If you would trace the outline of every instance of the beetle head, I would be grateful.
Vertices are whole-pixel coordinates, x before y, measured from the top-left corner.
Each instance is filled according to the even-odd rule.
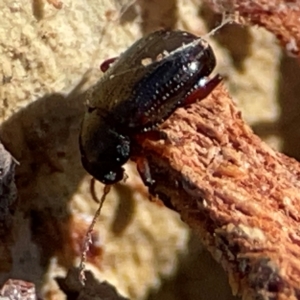
[[[88,122],[84,119],[82,126],[82,132],[80,136],[80,146],[82,163],[85,169],[96,179],[105,184],[112,184],[118,182],[123,179],[124,171],[122,165],[126,163],[130,155],[130,142],[129,137],[119,134],[103,120],[97,115],[97,119],[93,118],[94,122],[92,122],[90,118]]]

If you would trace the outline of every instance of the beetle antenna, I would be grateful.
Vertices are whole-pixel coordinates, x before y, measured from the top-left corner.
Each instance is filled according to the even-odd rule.
[[[79,279],[82,285],[85,285],[85,279],[86,281],[85,272],[85,264],[87,256],[87,253],[89,249],[89,246],[92,241],[91,235],[94,227],[99,216],[101,212],[102,207],[107,195],[110,191],[111,187],[111,185],[105,185],[103,190],[103,194],[100,200],[98,198],[95,192],[95,178],[92,178],[90,186],[92,197],[95,202],[99,203],[98,209],[97,210],[90,225],[89,226],[83,242],[82,249],[81,259],[79,267]]]
[[[222,18],[221,22],[218,26],[213,29],[208,33],[201,38],[205,38],[213,35],[219,30],[226,25],[232,23],[237,23],[238,15],[236,13],[228,12],[223,12],[222,14]]]

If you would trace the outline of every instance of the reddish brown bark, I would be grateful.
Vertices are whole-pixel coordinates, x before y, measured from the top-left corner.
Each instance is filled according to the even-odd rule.
[[[167,205],[171,205],[192,228],[199,233],[207,247],[228,273],[234,293],[241,294],[252,299],[300,299],[299,281],[300,277],[300,163],[275,151],[258,138],[243,120],[239,111],[228,95],[224,87],[220,86],[206,99],[186,109],[179,109],[162,127],[169,137],[169,141],[151,142],[147,139],[142,142],[145,153],[149,160],[152,176],[156,183],[151,189],[151,194],[157,194]]]

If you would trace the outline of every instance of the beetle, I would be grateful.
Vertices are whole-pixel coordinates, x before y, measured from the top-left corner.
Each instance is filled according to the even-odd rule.
[[[106,185],[111,185],[123,179],[124,175],[123,165],[128,161],[132,154],[132,143],[136,134],[147,133],[151,137],[151,132],[157,132],[158,126],[171,116],[178,107],[182,107],[204,98],[223,80],[219,74],[212,78],[208,77],[215,67],[216,63],[214,52],[206,41],[190,33],[183,31],[168,31],[162,30],[150,34],[136,42],[118,58],[112,59],[103,64],[102,69],[106,71],[101,79],[85,93],[87,107],[81,127],[80,142],[81,159],[84,167],[93,177]]]

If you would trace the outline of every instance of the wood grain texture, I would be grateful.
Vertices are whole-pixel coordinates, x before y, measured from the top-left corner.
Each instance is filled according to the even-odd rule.
[[[152,176],[156,183],[149,189],[151,193],[158,196],[167,204],[179,212],[183,220],[199,233],[205,244],[213,255],[222,265],[228,273],[234,293],[242,295],[247,299],[300,299],[299,283],[300,269],[300,233],[299,229],[300,213],[300,163],[272,149],[257,137],[243,120],[241,114],[232,101],[225,88],[221,85],[206,99],[197,103],[186,109],[179,109],[162,127],[169,137],[168,141],[152,142],[148,140],[141,141],[145,156],[148,158]]]

